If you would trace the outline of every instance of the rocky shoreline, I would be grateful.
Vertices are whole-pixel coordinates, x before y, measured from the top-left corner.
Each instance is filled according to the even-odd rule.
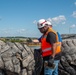
[[[42,69],[43,61],[41,56],[39,52],[39,51],[29,48],[27,45],[21,43],[15,42],[12,43],[7,41],[8,42],[4,42],[0,40],[0,75],[40,75],[40,73]],[[74,34],[70,35],[62,35],[62,40],[63,38],[62,43],[62,55],[59,65],[59,75],[76,75],[76,35]]]

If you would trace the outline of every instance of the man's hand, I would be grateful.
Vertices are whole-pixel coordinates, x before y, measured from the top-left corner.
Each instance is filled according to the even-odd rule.
[[[52,67],[54,62],[54,58],[51,56],[50,55],[48,62],[48,66]]]

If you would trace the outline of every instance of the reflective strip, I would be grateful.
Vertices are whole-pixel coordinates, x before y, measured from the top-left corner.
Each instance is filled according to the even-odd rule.
[[[43,49],[42,52],[51,51],[52,49],[50,46],[49,48]],[[60,44],[57,44],[57,46],[60,46]]]
[[[50,48],[45,48],[47,49],[42,50],[42,52],[50,51],[51,50],[51,46]]]

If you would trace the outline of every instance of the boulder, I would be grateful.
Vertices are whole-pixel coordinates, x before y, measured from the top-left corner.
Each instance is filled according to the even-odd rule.
[[[40,54],[37,50],[34,50],[28,47],[27,45],[16,42],[15,43],[7,42],[6,43],[0,40],[0,75],[40,75],[40,74],[42,67],[42,58]]]
[[[60,59],[59,68],[59,75],[76,75],[76,36],[72,35],[66,35],[66,37],[63,36],[62,45],[62,49],[61,47],[62,52],[61,61]]]

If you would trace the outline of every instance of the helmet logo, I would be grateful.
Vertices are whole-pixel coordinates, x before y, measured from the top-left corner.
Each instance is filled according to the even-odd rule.
[[[45,20],[42,24],[41,22],[41,27],[42,25],[43,24],[48,21]]]

